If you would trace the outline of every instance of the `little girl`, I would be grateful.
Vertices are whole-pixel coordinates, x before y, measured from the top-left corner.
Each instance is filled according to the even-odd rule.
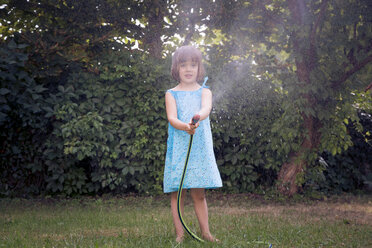
[[[171,192],[171,206],[172,214],[177,236],[176,241],[179,242],[183,241],[184,231],[177,212],[177,193],[185,161],[190,135],[194,135],[193,142],[183,188],[190,189],[196,215],[198,219],[203,239],[214,242],[217,241],[210,233],[208,221],[208,210],[205,195],[205,189],[211,189],[223,186],[214,155],[211,130],[209,116],[212,106],[212,94],[205,84],[206,79],[201,87],[198,83],[204,76],[204,68],[202,64],[202,59],[201,52],[193,46],[184,46],[177,49],[173,56],[171,72],[172,76],[180,84],[166,92],[165,98],[167,118],[169,122],[168,129],[167,149],[164,174],[164,192],[167,193]],[[200,114],[200,120],[197,124],[193,125],[191,119],[196,114]],[[181,201],[181,210],[183,214],[184,196],[185,190],[183,190]]]

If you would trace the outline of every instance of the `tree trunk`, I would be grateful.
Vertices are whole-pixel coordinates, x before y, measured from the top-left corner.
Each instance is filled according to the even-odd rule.
[[[285,195],[291,196],[298,192],[302,187],[297,183],[298,175],[304,172],[307,166],[306,157],[306,153],[315,150],[319,147],[321,134],[320,134],[319,130],[321,126],[319,119],[311,115],[306,115],[305,113],[301,113],[303,119],[302,126],[303,133],[302,138],[303,141],[298,152],[292,152],[289,156],[288,162],[284,163],[282,166],[278,176],[278,190]],[[311,31],[306,39],[295,32],[293,34],[293,52],[300,56],[296,56],[296,65],[297,69],[296,74],[299,82],[303,82],[307,84],[311,84],[310,73],[316,67],[317,61],[317,55],[315,47],[315,38],[317,26],[318,26],[325,9],[327,1],[323,1],[322,10],[317,19]],[[305,28],[306,24],[306,18],[308,11],[304,0],[289,0],[288,3],[291,13],[293,21],[299,26]],[[306,93],[301,95],[301,97],[307,100],[308,106],[314,106],[317,104],[317,100],[311,95]]]
[[[298,184],[297,180],[299,175],[303,173],[307,167],[307,163],[305,158],[306,153],[313,150],[318,148],[320,144],[321,133],[318,131],[321,127],[321,122],[316,118],[312,116],[307,116],[304,114],[302,114],[303,118],[303,128],[308,135],[309,136],[303,135],[303,142],[298,152],[294,152],[289,155],[289,162],[283,164],[279,173],[278,178],[278,189],[281,193],[286,195],[291,196],[297,193],[301,190],[301,185]]]
[[[300,190],[300,186],[296,183],[297,175],[302,172],[303,172],[305,167],[304,161],[298,160],[300,155],[296,153],[290,155],[290,159],[289,162],[283,164],[279,173],[278,180],[278,189],[281,193],[286,195],[291,196],[295,194]]]
[[[162,44],[161,37],[163,33],[163,27],[164,21],[163,19],[165,15],[164,11],[166,10],[166,2],[164,1],[154,0],[156,1],[148,1],[149,6],[147,7],[151,10],[149,14],[148,21],[148,25],[146,35],[144,39],[145,46],[148,46],[150,54],[157,58],[162,58]]]

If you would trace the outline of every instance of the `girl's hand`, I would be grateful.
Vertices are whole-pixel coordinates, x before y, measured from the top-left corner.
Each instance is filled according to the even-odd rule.
[[[193,135],[195,134],[196,128],[200,127],[199,126],[199,122],[198,122],[194,125],[193,123],[192,125],[192,120],[189,121],[191,122],[187,124],[187,126],[186,130],[185,130],[188,134]]]

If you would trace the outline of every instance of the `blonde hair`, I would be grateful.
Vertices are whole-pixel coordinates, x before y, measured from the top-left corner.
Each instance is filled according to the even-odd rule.
[[[183,46],[178,48],[175,52],[172,57],[172,61],[171,74],[174,79],[179,82],[180,81],[179,72],[179,65],[184,62],[185,62],[189,59],[190,59],[194,62],[198,62],[198,68],[197,81],[202,81],[204,77],[205,72],[204,67],[202,63],[202,55],[200,51],[196,48],[192,46]]]

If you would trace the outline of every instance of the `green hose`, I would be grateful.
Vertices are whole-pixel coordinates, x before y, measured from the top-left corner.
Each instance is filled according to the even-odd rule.
[[[183,184],[187,169],[188,162],[192,146],[193,139],[193,135],[190,135],[190,138],[187,153],[184,167],[181,178],[177,196],[177,209],[179,218],[184,229],[195,239],[200,242],[204,242],[204,240],[199,237],[190,230],[184,222],[181,211],[180,207],[181,199]],[[199,121],[200,116],[199,115],[195,115],[192,120],[192,123],[195,124]],[[253,241],[247,243],[266,244],[266,242],[260,241]],[[269,243],[269,248],[272,248],[272,244]]]
[[[183,171],[178,191],[177,200],[177,209],[180,220],[182,225],[187,232],[195,239],[201,242],[204,242],[204,240],[200,238],[190,230],[184,222],[184,220],[183,220],[180,207],[181,197],[183,185],[184,180],[187,168],[189,157],[192,145],[193,139],[193,135],[190,135],[190,139],[188,147],[187,154]]]

